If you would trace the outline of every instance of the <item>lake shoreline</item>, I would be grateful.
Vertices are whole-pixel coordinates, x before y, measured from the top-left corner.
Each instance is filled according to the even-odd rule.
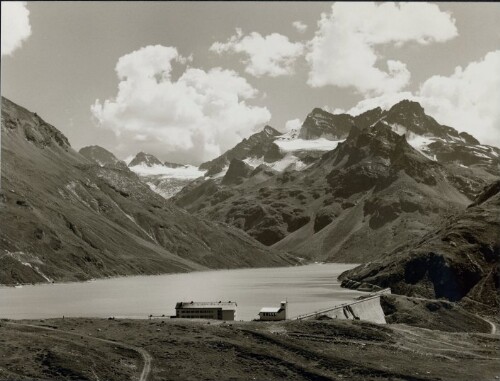
[[[9,284],[0,283],[0,289],[5,288],[19,288],[27,286],[34,286],[66,284],[79,283],[85,283],[106,280],[110,280],[124,278],[145,277],[149,277],[171,275],[179,275],[204,272],[211,272],[232,271],[256,269],[290,268],[314,265],[334,264],[343,265],[353,265],[353,267],[360,265],[359,263],[328,262],[304,262],[306,263],[286,266],[280,265],[276,266],[256,267],[221,268],[217,269],[205,269],[182,272],[141,274],[134,274],[120,275],[106,276],[81,280],[70,280],[64,281],[64,280],[48,282],[21,283]]]
[[[10,284],[0,283],[0,288],[16,288],[28,286],[51,285],[59,284],[80,283],[90,282],[102,280],[107,280],[121,278],[126,278],[148,276],[156,276],[171,275],[195,273],[201,272],[226,271],[256,269],[269,269],[286,267],[292,267],[305,266],[317,264],[337,264],[337,262],[315,262],[307,260],[303,258],[298,258],[299,262],[303,262],[300,264],[291,264],[288,266],[281,264],[275,266],[255,267],[222,268],[214,269],[207,268],[205,269],[180,272],[167,272],[144,274],[135,274],[113,275],[81,280],[62,280],[39,282],[20,283]],[[352,264],[350,263],[344,263],[338,262],[338,264]]]
[[[238,302],[237,320],[253,320],[261,308],[275,305],[288,298],[290,307],[289,316],[300,315],[346,302],[354,297],[365,293],[359,291],[342,288],[338,278],[341,273],[357,265],[328,263],[286,267],[239,269],[223,269],[182,273],[154,275],[138,275],[95,280],[82,282],[45,283],[15,288],[11,287],[0,287],[0,318],[24,319],[28,318],[83,317],[106,318],[112,316],[144,318],[150,315],[175,315],[174,306],[179,301],[209,301],[230,300]]]

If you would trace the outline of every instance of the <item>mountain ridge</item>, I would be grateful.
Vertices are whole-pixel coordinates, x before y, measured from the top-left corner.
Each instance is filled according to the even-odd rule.
[[[410,145],[404,136],[394,132],[390,126],[379,121],[373,127],[351,128],[349,136],[334,149],[323,154],[320,159],[301,171],[291,170],[275,173],[256,179],[245,171],[238,184],[223,184],[216,179],[205,181],[201,180],[184,189],[172,199],[177,204],[198,215],[231,224],[244,230],[264,244],[314,260],[358,262],[374,258],[374,248],[380,254],[388,250],[397,242],[424,234],[430,225],[436,224],[442,214],[465,208],[471,202],[466,193],[460,190],[448,179],[457,175],[449,168],[430,159]],[[422,206],[420,199],[426,200]]]
[[[2,187],[0,198],[3,217],[0,222],[0,283],[8,284],[55,281],[81,280],[108,276],[181,272],[213,268],[228,268],[285,265],[295,263],[294,257],[266,248],[239,230],[192,216],[153,192],[132,171],[111,166],[102,166],[73,150],[62,133],[36,115],[2,97]]]

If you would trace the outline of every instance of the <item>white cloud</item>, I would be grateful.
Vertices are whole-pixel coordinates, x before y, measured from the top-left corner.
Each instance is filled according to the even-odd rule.
[[[466,131],[474,136],[483,143],[500,146],[500,50],[490,52],[480,61],[469,63],[466,68],[457,67],[451,76],[432,76],[421,85],[419,93],[423,105],[428,113],[436,118],[439,122],[456,128],[460,131]]]
[[[300,33],[304,33],[307,29],[309,27],[301,21],[294,21],[292,24],[295,29]]]
[[[29,11],[26,6],[26,2],[1,1],[1,55],[12,55],[13,52],[20,47],[25,40],[31,35],[31,27],[29,19]]]
[[[465,68],[457,67],[450,76],[432,76],[421,84],[419,91],[413,94],[409,92],[400,92],[363,100],[347,112],[354,116],[366,111],[378,107],[388,109],[396,103],[404,99],[409,99],[419,102],[425,110],[427,114],[433,116],[438,122],[469,133],[476,137],[481,143],[500,146],[500,50],[490,52],[481,60],[469,63]],[[343,110],[336,110],[337,114]]]
[[[288,120],[285,124],[285,131],[288,132],[292,131],[293,130],[297,130],[301,127],[302,123],[300,119],[294,119],[292,120]]]
[[[338,108],[334,109],[333,114],[339,114],[346,113],[355,116],[372,109],[379,107],[384,110],[388,110],[395,104],[405,99],[417,101],[421,100],[416,96],[410,92],[399,92],[397,93],[391,93],[382,95],[377,97],[369,98],[363,100],[359,102],[355,106],[348,110]]]
[[[303,54],[304,48],[303,44],[299,42],[292,43],[287,37],[277,33],[273,33],[264,37],[257,32],[253,32],[248,35],[244,36],[241,29],[237,29],[236,34],[231,36],[226,43],[216,42],[210,47],[210,51],[220,54],[227,52],[239,53],[245,56],[242,62],[246,65],[245,71],[250,74],[256,77],[261,77],[265,75],[274,77],[294,74],[293,65],[296,59]]]
[[[92,113],[103,127],[110,129],[120,136],[122,142],[129,142],[121,148],[130,152],[140,151],[139,147],[154,154],[168,154],[172,160],[200,162],[215,157],[255,131],[256,127],[269,121],[271,116],[267,108],[247,105],[246,101],[254,97],[259,93],[246,80],[233,71],[216,68],[206,71],[195,68],[186,68],[176,81],[171,78],[172,63],[185,61],[174,48],[157,45],[145,47],[121,57],[116,66],[116,72],[120,81],[116,98],[102,102],[97,100],[91,108]]]
[[[315,36],[310,42],[306,59],[310,66],[308,84],[314,87],[333,85],[346,88],[351,87],[366,95],[377,95],[400,91],[409,83],[410,73],[403,62],[388,59],[385,63],[386,69],[380,69],[379,57],[375,49],[379,44],[394,44],[398,46],[411,41],[423,44],[434,42],[444,42],[458,35],[455,22],[448,13],[441,12],[437,5],[426,3],[395,3],[391,2],[381,3],[362,2],[344,3],[340,2],[332,5],[331,14],[322,14]]]

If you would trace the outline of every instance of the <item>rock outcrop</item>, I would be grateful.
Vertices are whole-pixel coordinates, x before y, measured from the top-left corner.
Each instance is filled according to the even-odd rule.
[[[470,309],[480,311],[484,314],[496,314],[500,305],[499,277],[500,249],[500,195],[498,181],[485,189],[468,209],[462,212],[444,219],[442,225],[422,237],[397,248],[383,258],[375,262],[365,264],[342,274],[343,285],[353,289],[365,283],[380,287],[390,287],[394,293],[410,296],[417,296],[434,299],[443,298],[460,304]]]

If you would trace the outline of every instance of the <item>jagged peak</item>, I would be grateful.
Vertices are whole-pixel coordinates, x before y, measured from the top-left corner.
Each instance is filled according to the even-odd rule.
[[[242,182],[244,178],[247,178],[253,170],[253,168],[243,161],[235,158],[233,158],[230,162],[228,169],[221,182],[224,185],[234,184],[238,184]]]
[[[425,115],[425,111],[424,109],[420,104],[419,102],[414,101],[406,99],[405,99],[395,104],[389,109],[389,113],[397,111],[399,112],[403,111],[407,111],[410,110],[415,112],[424,113]]]
[[[106,149],[98,145],[91,145],[87,146],[80,148],[79,152],[82,153],[82,152],[95,151],[99,151],[107,153],[111,155],[115,156],[113,153]]]
[[[393,131],[391,127],[381,120],[371,127],[363,127],[353,126],[344,144],[351,147],[357,147],[359,148],[369,146],[373,148],[377,153],[380,147],[386,147],[381,150],[385,152],[392,151],[405,151],[418,153],[416,152],[407,141],[405,134],[400,135]]]
[[[323,109],[316,107],[308,114],[308,116],[321,115],[333,116],[334,114],[331,113]]]
[[[78,152],[83,156],[88,159],[99,164],[101,166],[112,166],[117,167],[123,169],[127,167],[126,163],[123,161],[118,159],[113,153],[106,149],[100,146],[96,145],[92,145],[90,146],[82,147]]]
[[[128,166],[130,167],[142,164],[144,163],[148,166],[159,165],[163,165],[163,163],[157,158],[154,155],[140,151],[129,164]]]
[[[262,132],[263,132],[269,135],[276,136],[282,135],[282,133],[278,131],[274,128],[268,125],[267,125],[263,128]]]

